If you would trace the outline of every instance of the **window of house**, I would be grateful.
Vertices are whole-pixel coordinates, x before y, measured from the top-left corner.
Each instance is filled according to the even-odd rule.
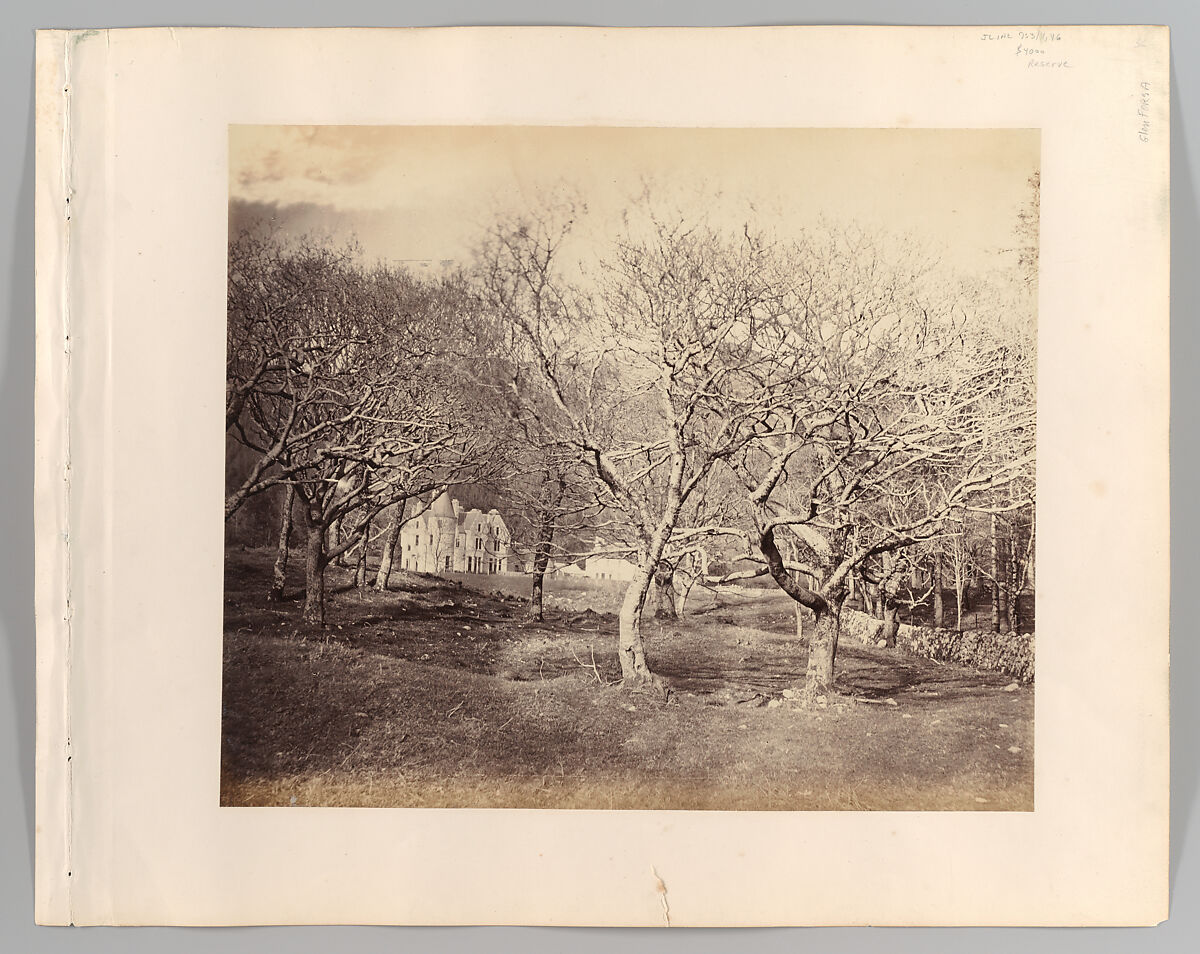
[[[446,555],[445,560],[445,569],[447,570],[451,569],[451,557]]]

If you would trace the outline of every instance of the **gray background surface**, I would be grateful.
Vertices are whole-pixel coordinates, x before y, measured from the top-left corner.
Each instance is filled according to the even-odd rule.
[[[1152,929],[773,929],[748,932],[491,928],[362,928],[98,929],[36,928],[33,923],[33,760],[34,678],[32,458],[34,337],[33,306],[33,30],[40,27],[201,26],[425,26],[474,24],[681,25],[760,25],[794,23],[955,24],[1165,23],[1172,27],[1173,306],[1172,315],[1173,593],[1187,593],[1198,577],[1197,506],[1190,479],[1197,462],[1197,434],[1190,415],[1198,396],[1196,312],[1200,309],[1200,222],[1196,194],[1200,157],[1191,141],[1200,118],[1200,16],[1193,2],[992,2],[826,0],[822,2],[641,0],[533,0],[416,2],[283,0],[180,2],[176,0],[111,0],[103,3],[9,0],[0,14],[0,92],[4,135],[0,137],[0,267],[7,268],[0,341],[0,951],[220,951],[227,954],[273,949],[291,952],[415,950],[584,951],[671,949],[698,952],[748,945],[757,951],[785,951],[802,945],[824,952],[886,950],[890,952],[1037,951],[1183,951],[1200,949],[1200,839],[1196,729],[1200,704],[1200,653],[1189,599],[1173,600],[1171,914],[1168,923]],[[1114,599],[1105,580],[1096,587]]]

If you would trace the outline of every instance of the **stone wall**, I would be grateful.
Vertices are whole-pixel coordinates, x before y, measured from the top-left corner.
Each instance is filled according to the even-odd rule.
[[[1001,672],[1023,683],[1034,681],[1035,640],[1033,635],[984,631],[969,631],[939,630],[905,624],[900,624],[897,633],[897,646],[915,655],[933,659],[953,662],[983,670]],[[857,610],[843,609],[841,633],[864,645],[876,645],[881,638],[883,622]]]

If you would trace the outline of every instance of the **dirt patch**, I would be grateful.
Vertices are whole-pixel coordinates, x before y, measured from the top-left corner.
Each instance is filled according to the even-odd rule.
[[[500,806],[561,808],[1031,810],[1033,802],[1033,690],[1004,691],[1005,679],[884,650],[842,645],[837,692],[813,709],[798,709],[791,694],[803,675],[808,653],[786,596],[766,590],[678,620],[646,621],[649,662],[673,690],[667,700],[617,689],[616,616],[594,608],[548,609],[545,622],[530,622],[516,592],[483,593],[462,582],[398,573],[388,593],[348,588],[348,571],[332,569],[328,630],[316,634],[299,626],[297,603],[265,604],[270,554],[233,551],[227,568],[221,801],[228,805]],[[588,595],[574,587],[569,598],[577,604]],[[526,580],[503,578],[514,589]]]

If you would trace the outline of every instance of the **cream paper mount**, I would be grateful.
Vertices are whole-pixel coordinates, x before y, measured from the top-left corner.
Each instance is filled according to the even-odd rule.
[[[1160,26],[918,28],[286,30],[168,29],[40,32],[37,39],[37,921],[50,924],[236,924],[279,923],[678,925],[1153,925],[1168,913],[1168,31]],[[1037,671],[1031,804],[1018,811],[744,811],[481,808],[237,807],[221,803],[225,441],[222,426],[230,201],[301,202],[272,196],[269,160],[257,176],[231,177],[239,138],[284,127],[376,127],[644,129],[745,132],[756,143],[769,131],[830,130],[866,143],[881,130],[939,130],[952,151],[955,131],[1033,143],[1041,183],[1037,302]],[[930,185],[930,203],[989,165],[985,154],[952,170],[942,154],[943,186]],[[899,216],[882,153],[876,214]],[[276,154],[276,182],[293,174],[296,154]],[[869,218],[871,201],[845,192],[839,201]],[[1103,591],[1117,566],[1128,601]],[[321,163],[299,179],[319,185],[331,172]]]

